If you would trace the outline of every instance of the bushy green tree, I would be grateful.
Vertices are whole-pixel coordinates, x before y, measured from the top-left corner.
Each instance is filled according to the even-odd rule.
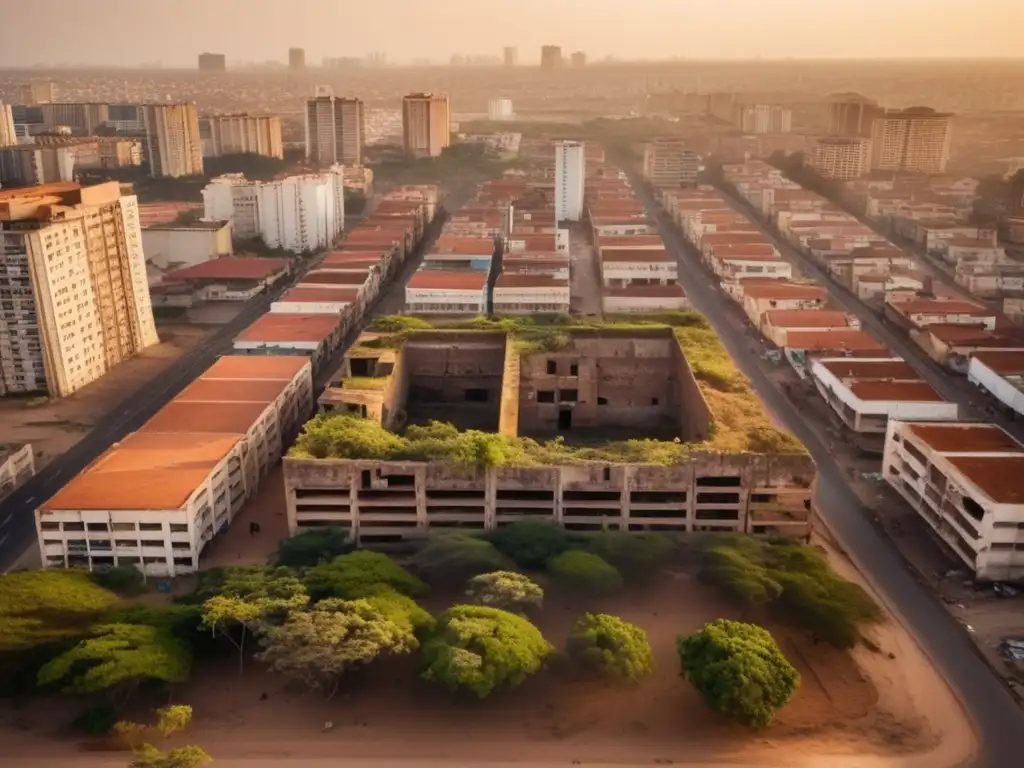
[[[369,605],[405,630],[414,634],[419,637],[433,630],[436,624],[434,617],[411,598],[390,590],[385,590],[361,599],[366,601]]]
[[[782,592],[782,586],[766,567],[758,561],[762,546],[760,542],[752,538],[747,541],[712,547],[706,550],[703,556],[701,579],[708,583],[719,587],[731,597],[744,605],[757,605],[766,604],[778,599]]]
[[[38,672],[38,684],[42,687],[62,682],[64,691],[71,693],[89,693],[119,689],[128,693],[140,682],[147,679],[175,683],[184,681],[189,675],[191,664],[191,653],[187,645],[169,631],[150,626],[126,624],[108,624],[95,627],[92,636],[45,664]]]
[[[548,572],[560,582],[578,592],[594,595],[609,595],[624,588],[623,580],[619,571],[597,555],[577,550],[571,550],[551,558],[547,564]]]
[[[256,630],[270,616],[282,616],[307,604],[309,599],[303,584],[290,569],[253,566],[225,569],[204,588],[213,593],[202,604],[202,622],[213,634],[227,638],[238,649],[240,674],[244,667],[244,650],[247,634]]]
[[[273,670],[301,681],[311,688],[327,690],[333,696],[341,676],[351,668],[367,664],[382,655],[407,653],[419,646],[411,624],[394,621],[384,612],[367,600],[351,600],[325,599],[306,610],[293,612],[283,624],[268,628],[261,639],[263,651],[257,656]]]
[[[117,722],[114,729],[132,750],[134,756],[129,768],[194,768],[212,761],[211,757],[200,747],[192,745],[166,750],[162,750],[151,743],[139,742],[148,729],[145,725],[128,721]],[[157,723],[154,728],[166,738],[186,728],[192,720],[192,707],[184,705],[172,705],[157,710]]]
[[[279,543],[276,555],[276,565],[294,568],[311,567],[331,561],[339,556],[350,552],[353,548],[345,531],[335,527],[330,527],[303,532],[290,538],[282,539]]]
[[[549,559],[566,551],[570,545],[569,535],[564,530],[550,523],[533,520],[521,520],[500,528],[490,537],[497,549],[510,558],[521,568],[532,569],[542,568]]]
[[[141,594],[147,589],[144,575],[138,567],[127,565],[114,567],[93,571],[91,575],[94,581],[100,586],[123,596],[133,596]]]
[[[506,570],[476,575],[467,582],[466,596],[477,604],[509,610],[519,610],[529,605],[538,606],[542,605],[544,593],[542,588],[527,576]]]
[[[789,700],[800,684],[800,675],[784,656],[770,633],[759,626],[722,619],[709,623],[698,633],[677,639],[677,648],[681,663],[682,676],[693,684],[710,708],[748,726],[763,727],[769,725],[775,715]]]
[[[430,589],[420,580],[385,554],[368,550],[359,550],[336,558],[332,561],[315,566],[306,573],[304,581],[313,599],[331,598],[352,599],[364,597],[388,590],[413,597],[424,596]]]
[[[538,671],[553,649],[534,625],[521,616],[494,608],[468,605],[455,605],[439,617],[437,628],[423,644],[423,678],[443,685],[451,690],[465,688],[483,699],[500,686],[516,686]]]
[[[654,532],[639,532],[607,531],[589,537],[586,550],[599,556],[626,574],[641,575],[659,568],[669,561],[678,550],[676,542],[665,534]]]
[[[567,641],[567,654],[574,661],[603,676],[620,680],[636,682],[652,673],[654,668],[653,652],[644,630],[615,616],[587,613],[577,619]]]
[[[182,747],[162,750],[151,744],[143,744],[135,752],[129,768],[194,768],[212,762],[213,758],[202,748],[194,745],[187,745]]]
[[[429,535],[422,549],[412,558],[411,566],[433,584],[458,585],[465,583],[469,578],[484,573],[509,569],[514,565],[489,542],[468,532],[446,531]]]

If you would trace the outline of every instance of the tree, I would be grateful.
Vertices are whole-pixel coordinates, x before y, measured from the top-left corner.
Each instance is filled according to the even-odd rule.
[[[408,653],[419,646],[411,625],[404,626],[366,600],[351,600],[325,599],[307,610],[293,612],[282,625],[268,628],[261,641],[264,650],[257,656],[275,671],[299,680],[312,688],[329,690],[329,696],[334,694],[342,674],[351,668],[367,664],[381,655]]]
[[[191,666],[191,655],[189,647],[169,631],[146,625],[118,624],[106,624],[94,628],[93,635],[47,663],[39,670],[37,681],[40,687],[64,682],[64,691],[71,693],[89,693],[101,691],[122,692],[126,697],[143,680],[149,679],[173,683],[182,682],[188,678]]]
[[[566,551],[570,545],[568,534],[562,529],[546,522],[531,520],[522,520],[500,528],[492,535],[491,539],[497,549],[510,558],[521,568],[532,569],[541,568],[549,559]]]
[[[157,710],[157,720],[156,729],[166,738],[175,733],[183,730],[191,723],[192,717],[192,707],[187,705],[170,705]]]
[[[436,624],[434,617],[409,597],[389,590],[385,590],[363,599],[375,609],[407,631],[413,633],[419,637],[433,630]]]
[[[302,583],[290,569],[254,566],[227,569],[217,576],[207,588],[215,593],[204,601],[202,609],[202,623],[215,635],[226,637],[239,651],[239,673],[244,669],[244,647],[247,633],[256,630],[265,619],[272,614],[284,615],[307,604],[309,598]],[[240,629],[238,640],[232,634],[232,629],[236,624]]]
[[[351,551],[352,547],[345,532],[341,528],[330,527],[303,532],[290,538],[284,539],[279,542],[276,558],[276,565],[294,568],[310,567],[329,562],[339,556]]]
[[[525,575],[508,571],[497,571],[475,576],[467,583],[466,594],[474,603],[509,610],[520,609],[528,605],[541,606],[544,594],[541,587]]]
[[[423,644],[423,679],[444,684],[450,691],[465,688],[483,699],[500,686],[517,686],[539,670],[553,649],[536,627],[523,617],[495,608],[467,605],[455,605],[439,617],[437,629]]]
[[[570,550],[550,559],[547,564],[548,571],[558,580],[576,591],[596,595],[607,595],[623,589],[623,581],[619,572],[602,558],[588,552]]]
[[[644,630],[615,616],[587,613],[577,619],[567,641],[567,654],[574,661],[601,675],[621,680],[636,682],[652,673],[654,666],[652,650]]]
[[[638,574],[658,568],[665,564],[678,550],[677,543],[664,534],[653,532],[628,532],[608,531],[594,535],[588,542],[587,551],[597,555],[616,567],[627,573]]]
[[[143,744],[135,752],[130,768],[197,768],[212,761],[212,757],[203,749],[194,745],[189,745],[164,751],[151,744]]]
[[[490,542],[466,532],[448,531],[429,535],[424,546],[411,560],[412,567],[432,583],[457,585],[465,583],[467,579],[482,573],[504,570],[514,566]]]
[[[755,625],[721,619],[710,623],[697,633],[677,639],[677,648],[681,663],[681,675],[693,684],[710,708],[748,726],[763,727],[769,725],[776,713],[787,703],[800,684],[800,675],[784,656],[770,633]]]
[[[141,570],[134,566],[126,565],[97,570],[91,573],[93,580],[100,586],[124,596],[133,596],[141,594],[146,590],[145,577]]]
[[[23,651],[81,635],[96,615],[110,608],[119,601],[116,594],[96,584],[85,571],[51,570],[21,571],[0,575],[0,652]]]
[[[364,597],[388,590],[414,597],[425,595],[430,589],[419,579],[410,573],[385,554],[368,550],[360,550],[336,558],[332,561],[314,567],[308,571],[305,577],[305,583],[314,600],[329,597],[352,599]]]

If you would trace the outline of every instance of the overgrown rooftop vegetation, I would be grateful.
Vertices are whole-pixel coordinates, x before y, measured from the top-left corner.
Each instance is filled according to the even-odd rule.
[[[359,342],[358,353],[371,349],[396,349],[418,333],[429,331],[488,331],[508,334],[522,355],[556,351],[570,344],[572,333],[587,331],[628,334],[643,330],[672,329],[711,412],[710,438],[700,443],[640,439],[612,442],[599,446],[569,446],[560,438],[542,442],[523,437],[512,437],[472,430],[460,431],[451,424],[438,422],[410,427],[402,437],[387,431],[379,423],[349,415],[321,415],[308,422],[289,455],[294,458],[429,461],[443,462],[475,471],[492,467],[557,465],[601,462],[670,465],[682,462],[694,451],[731,453],[806,454],[806,448],[794,437],[773,424],[745,376],[738,371],[723,344],[703,316],[690,310],[646,315],[608,316],[601,320],[542,314],[523,317],[476,317],[470,319],[432,322],[413,316],[387,316],[376,319],[367,330],[382,335]]]

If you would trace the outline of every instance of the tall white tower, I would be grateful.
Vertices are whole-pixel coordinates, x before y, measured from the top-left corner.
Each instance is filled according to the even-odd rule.
[[[585,145],[581,142],[564,141],[556,144],[556,164],[555,199],[556,221],[566,220],[577,221],[581,220],[583,213],[585,169]]]

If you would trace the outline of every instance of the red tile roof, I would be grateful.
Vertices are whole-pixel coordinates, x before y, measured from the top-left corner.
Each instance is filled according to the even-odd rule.
[[[265,279],[288,268],[289,262],[285,259],[233,257],[222,257],[166,273],[162,278],[166,282],[197,280],[249,280],[256,281]]]
[[[487,280],[487,272],[472,270],[419,270],[411,277],[408,283],[408,288],[421,289],[446,289],[450,290],[483,291]]]
[[[1024,504],[1024,483],[1021,479],[1024,475],[1024,454],[1011,456],[983,457],[953,456],[946,459],[955,467],[972,483],[998,504]]]
[[[791,331],[787,333],[786,347],[791,349],[806,350],[822,350],[881,351],[886,349],[885,345],[864,331],[845,329],[831,330]]]
[[[908,425],[911,433],[932,449],[941,453],[998,453],[1015,452],[1024,450],[1020,444],[998,426],[991,424],[962,422],[936,424],[914,423]]]
[[[281,343],[294,342],[321,342],[333,333],[339,327],[340,317],[332,314],[310,314],[268,313],[263,315],[236,337],[236,341]]]
[[[821,359],[816,362],[839,379],[861,379],[919,380],[919,375],[913,367],[904,360],[865,359],[840,358],[842,359]]]
[[[946,402],[945,398],[938,394],[930,385],[923,381],[854,380],[848,383],[848,387],[853,395],[864,401],[935,402]]]
[[[295,287],[283,295],[279,301],[284,302],[344,303],[352,303],[358,299],[358,288],[339,287],[329,287],[325,288],[315,287]]]
[[[798,310],[769,310],[763,313],[763,320],[765,324],[778,328],[832,328],[849,327],[849,322],[846,313],[839,311],[833,311],[814,309]]]
[[[953,299],[949,300],[933,299],[913,299],[909,301],[890,303],[894,309],[904,314],[965,314],[973,316],[994,316],[995,312],[977,303],[964,300]]]
[[[1002,376],[1024,374],[1024,351],[993,351],[977,351],[971,356],[994,372]]]
[[[756,299],[783,300],[792,299],[803,299],[807,300],[816,299],[824,300],[827,296],[827,292],[825,288],[815,285],[799,285],[780,280],[773,280],[765,279],[765,281],[750,285],[745,280],[743,284],[745,297]]]

